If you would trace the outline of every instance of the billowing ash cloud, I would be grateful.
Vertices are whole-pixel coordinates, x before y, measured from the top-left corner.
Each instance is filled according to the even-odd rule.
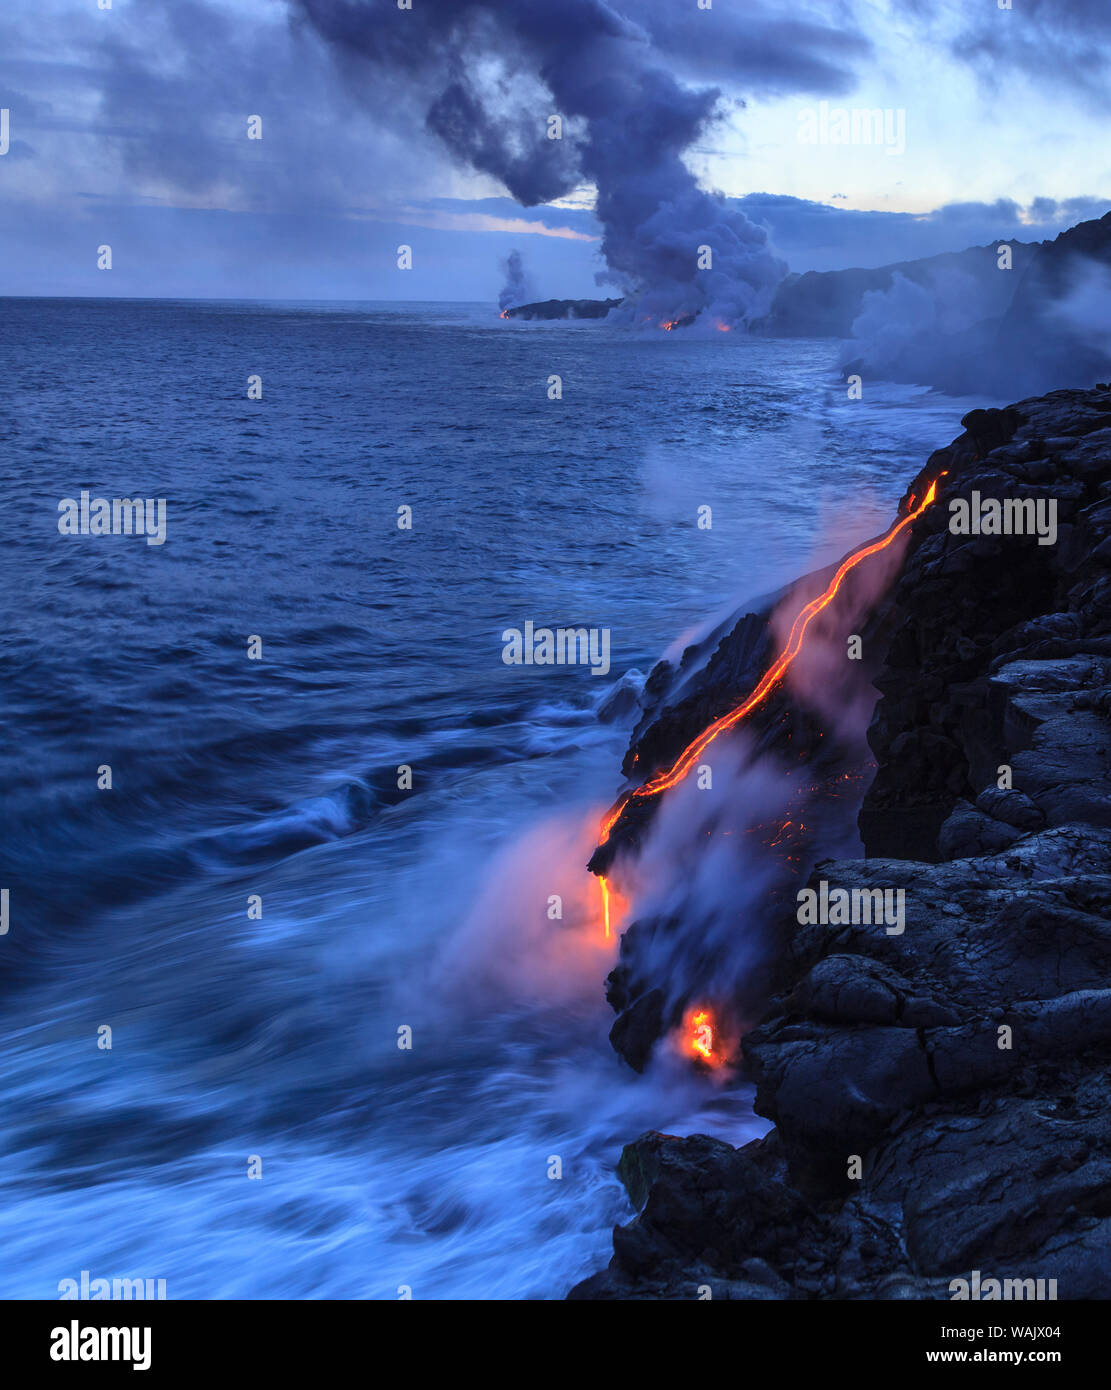
[[[502,263],[502,268],[505,275],[505,282],[498,298],[499,310],[504,310],[532,301],[536,296],[525,268],[521,254],[518,250],[512,249]]]
[[[769,251],[766,234],[736,206],[701,188],[682,157],[712,125],[721,106],[718,89],[686,87],[675,72],[702,68],[689,51],[668,57],[653,43],[654,4],[645,5],[643,25],[626,18],[602,0],[496,0],[416,0],[411,10],[353,0],[295,0],[303,14],[336,49],[345,66],[368,87],[378,84],[419,103],[425,123],[460,162],[498,179],[522,205],[550,201],[587,182],[595,186],[606,270],[598,278],[635,298],[632,316],[671,319],[701,312],[736,323],[764,313],[787,266]],[[778,90],[804,84],[843,87],[846,75],[814,56],[818,38],[832,31],[818,24],[777,37],[761,16],[764,67]],[[710,46],[714,36],[692,4],[688,32]],[[562,117],[562,139],[549,139],[548,116]],[[726,32],[739,41],[737,21]],[[854,38],[841,35],[844,49]]]

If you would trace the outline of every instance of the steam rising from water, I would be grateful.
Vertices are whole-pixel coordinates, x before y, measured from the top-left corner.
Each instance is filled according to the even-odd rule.
[[[632,899],[631,918],[659,923],[645,939],[638,932],[636,970],[656,983],[665,982],[670,1003],[680,1002],[717,990],[730,994],[759,956],[761,922],[778,869],[763,852],[757,827],[786,816],[796,782],[766,760],[753,760],[751,740],[741,733],[715,747],[705,761],[712,766],[712,787],[702,789],[693,775],[664,796],[638,859],[619,861],[612,878]]]
[[[866,292],[842,355],[842,367],[897,380],[928,383],[964,393],[988,393],[1008,401],[1062,387],[1094,384],[1111,376],[1111,263],[1078,254],[1066,255],[1044,249],[1023,276],[1003,281],[989,247],[979,277],[954,269],[937,271],[928,283],[917,283],[896,271],[889,289]],[[1014,284],[1013,293],[1000,303],[998,284]]]
[[[598,881],[583,868],[595,845],[596,814],[576,812],[555,816],[532,828],[494,858],[476,902],[439,961],[437,986],[441,997],[470,1008],[477,1000],[481,1009],[554,1008],[586,1003],[593,1012],[600,994],[600,983],[611,965],[616,939],[604,940]]]
[[[535,298],[535,292],[525,269],[521,253],[514,248],[501,264],[506,278],[498,299],[499,310],[503,310],[530,302]]]
[[[1111,266],[1083,257],[1076,263],[1072,280],[1065,294],[1049,309],[1049,317],[1055,320],[1064,331],[1074,337],[1086,348],[1101,354],[1106,364],[1111,364]]]
[[[718,118],[720,93],[716,88],[690,89],[676,79],[644,29],[601,0],[561,0],[553,6],[524,0],[421,0],[408,12],[387,5],[359,7],[333,0],[299,0],[302,10],[350,66],[361,61],[373,67],[372,80],[403,85],[407,98],[416,98],[427,125],[461,164],[495,177],[523,205],[530,206],[566,195],[585,183],[594,186],[606,270],[597,277],[639,300],[625,312],[659,321],[702,313],[733,323],[764,314],[787,267],[768,250],[766,232],[719,196],[701,189],[683,157]],[[547,112],[558,113],[563,123],[560,139],[550,138]]]

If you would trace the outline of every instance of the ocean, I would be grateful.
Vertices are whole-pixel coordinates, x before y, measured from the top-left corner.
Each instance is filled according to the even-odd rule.
[[[865,381],[863,400],[848,400],[832,342],[630,331],[598,323],[503,323],[489,305],[0,299],[4,623],[0,883],[9,890],[9,931],[0,938],[3,1027],[0,1296],[53,1299],[65,1278],[164,1278],[169,1298],[556,1298],[609,1259],[611,1226],[632,1216],[614,1169],[623,1144],[647,1129],[713,1133],[737,1145],[766,1131],[745,1087],[727,1087],[667,1055],[638,1078],[611,1052],[603,987],[616,947],[601,934],[596,882],[585,871],[599,816],[617,792],[629,723],[598,718],[613,687],[741,607],[886,528],[910,478],[974,403]],[[611,669],[505,664],[502,633],[529,623],[609,630]],[[90,497],[165,499],[165,539],[59,533],[59,503]]]

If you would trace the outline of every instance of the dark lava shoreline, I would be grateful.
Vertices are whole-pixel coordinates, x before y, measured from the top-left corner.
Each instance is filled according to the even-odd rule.
[[[858,820],[867,858],[818,862],[808,885],[905,890],[905,928],[797,924],[794,882],[770,895],[763,967],[736,982],[737,1016],[762,1019],[743,1039],[743,1074],[757,1086],[756,1110],[776,1125],[766,1137],[738,1149],[712,1137],[647,1134],[626,1146],[618,1169],[638,1215],[615,1231],[611,1265],[575,1287],[570,1298],[691,1298],[762,1299],[948,1299],[954,1278],[1054,1279],[1059,1299],[1111,1298],[1111,413],[1111,386],[1065,391],[964,417],[965,434],[932,456],[910,490],[945,471],[938,500],[914,525],[900,574],[857,629],[880,654],[869,675],[880,694],[867,736],[877,765]],[[752,688],[773,650],[765,615],[747,615],[722,636],[710,660],[684,681],[682,670],[660,666],[648,682],[649,713],[636,729],[624,769],[642,781]],[[613,1044],[638,1068],[683,1006],[640,942],[664,931],[682,936],[684,922],[636,922],[626,933],[608,996],[619,1014]],[[1059,532],[1050,546],[1031,536],[951,535],[949,501],[971,495],[1055,499]],[[818,720],[780,691],[752,722],[760,748],[811,755],[817,778],[838,776],[852,752],[822,739]],[[593,867],[639,847],[656,802],[649,798],[626,811]]]

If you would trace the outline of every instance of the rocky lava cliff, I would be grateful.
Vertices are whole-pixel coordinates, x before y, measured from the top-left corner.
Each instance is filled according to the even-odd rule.
[[[946,469],[938,502],[914,524],[901,572],[861,627],[883,654],[873,674],[879,697],[867,736],[877,764],[858,819],[866,858],[826,860],[812,868],[810,886],[904,889],[907,915],[901,935],[879,926],[798,925],[793,880],[769,892],[760,967],[735,981],[737,1017],[762,1019],[741,1038],[743,1075],[756,1085],[756,1111],[775,1123],[769,1135],[738,1150],[713,1137],[646,1134],[624,1148],[619,1171],[637,1215],[615,1231],[611,1265],[573,1289],[571,1298],[695,1298],[703,1285],[724,1299],[946,1299],[955,1277],[1057,1279],[1059,1299],[1111,1298],[1111,461],[1111,386],[1057,392],[998,411],[973,411],[957,441],[932,456],[914,486]],[[660,667],[648,683],[649,711],[635,733],[625,771],[658,767],[754,684],[773,650],[765,615],[748,615],[724,634],[694,675]],[[682,1006],[636,942],[664,931],[681,938],[688,923],[634,923],[609,986],[618,1017],[613,1044],[639,1069]],[[1057,543],[1040,546],[1034,536],[952,535],[948,502],[975,492],[992,497],[1040,497],[1057,501]],[[789,745],[816,759],[815,779],[840,776],[857,753],[822,738],[817,719],[782,691],[757,720],[751,736],[773,757]],[[631,807],[595,860],[596,869],[641,846],[655,804]]]

